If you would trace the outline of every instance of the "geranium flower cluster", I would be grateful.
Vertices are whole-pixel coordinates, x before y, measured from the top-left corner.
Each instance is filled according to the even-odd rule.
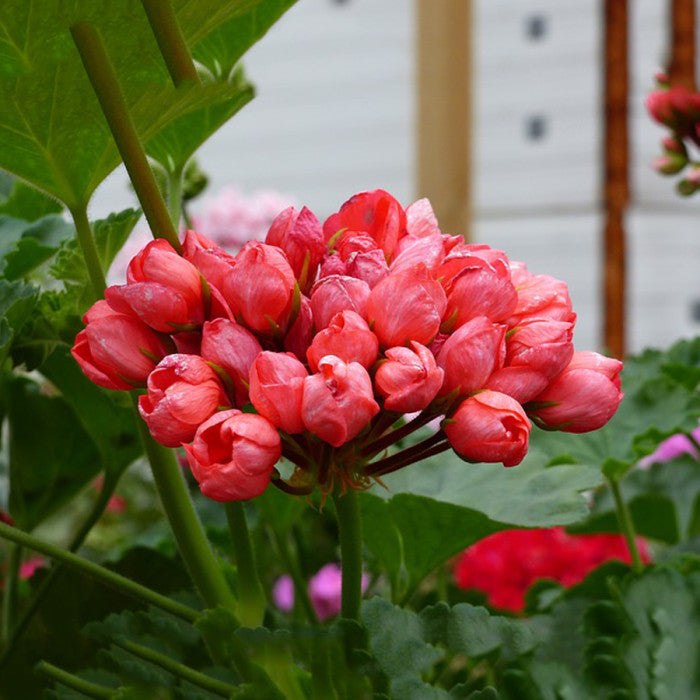
[[[629,564],[631,560],[624,536],[615,534],[570,535],[562,528],[521,530],[505,530],[489,536],[472,545],[461,554],[455,565],[454,576],[456,585],[463,589],[477,589],[487,594],[489,604],[497,608],[519,611],[525,607],[525,593],[532,584],[541,579],[553,580],[567,588],[581,582],[589,573],[606,561],[617,559]],[[637,537],[637,545],[642,559],[646,564],[651,560],[645,540]]]
[[[670,130],[672,134],[662,139],[663,154],[654,160],[653,167],[662,175],[675,175],[686,170],[682,179],[677,182],[677,189],[680,194],[688,196],[700,189],[700,162],[691,157],[690,150],[700,148],[700,93],[695,93],[682,86],[670,86],[667,75],[661,74],[656,76],[658,89],[647,96],[646,107],[651,117],[657,122]]]
[[[318,485],[326,493],[336,486],[361,488],[387,473],[451,447],[466,460],[518,464],[526,454],[532,420],[542,428],[581,432],[600,428],[614,413],[621,398],[619,374],[622,363],[591,352],[573,352],[572,335],[575,318],[565,283],[545,275],[536,275],[486,245],[467,245],[461,237],[442,233],[427,199],[404,208],[389,193],[379,190],[355,195],[322,224],[309,209],[286,208],[273,222],[264,242],[249,241],[234,258],[203,235],[187,231],[181,256],[162,238],[149,243],[129,264],[126,285],[111,286],[85,316],[86,328],[78,334],[72,353],[90,379],[103,387],[121,390],[144,387],[138,408],[153,437],[165,446],[184,446],[193,473],[205,495],[220,501],[251,498],[263,492],[270,481],[293,493],[308,493]],[[420,443],[388,457],[385,450],[412,431],[444,415],[441,430]],[[296,468],[285,480],[274,467],[283,454]],[[404,413],[419,414],[397,429]]]

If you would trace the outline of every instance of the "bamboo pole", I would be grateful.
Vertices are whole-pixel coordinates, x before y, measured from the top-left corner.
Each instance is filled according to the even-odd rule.
[[[415,11],[416,24],[417,130],[417,196],[430,199],[442,229],[447,232],[467,235],[471,217],[472,43],[472,0],[416,0]]]
[[[696,11],[695,0],[672,0],[671,5],[669,59],[667,63],[667,72],[671,85],[681,85],[692,91],[696,91],[696,47],[695,43]]]
[[[604,70],[604,175],[603,198],[605,217],[603,241],[604,265],[603,291],[604,297],[604,341],[607,352],[618,358],[624,357],[626,334],[626,239],[624,225],[625,212],[630,198],[628,105],[629,78],[628,35],[629,17],[627,0],[604,0],[604,45],[605,49]]]

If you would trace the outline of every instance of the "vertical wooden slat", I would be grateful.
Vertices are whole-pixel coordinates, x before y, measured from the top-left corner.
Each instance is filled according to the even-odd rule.
[[[606,350],[615,357],[623,357],[625,351],[626,273],[626,245],[624,223],[625,212],[630,196],[629,171],[628,97],[629,83],[628,48],[628,0],[603,0],[604,14],[604,85],[604,176],[603,199],[605,211],[604,238],[604,341]]]
[[[467,235],[471,214],[471,140],[472,118],[471,100],[472,38],[471,30],[472,0],[416,0],[417,154],[417,195],[431,200],[443,231]]]
[[[696,91],[696,40],[695,36],[696,18],[696,0],[672,0],[671,4],[669,57],[667,71],[671,85],[681,85],[692,91]]]

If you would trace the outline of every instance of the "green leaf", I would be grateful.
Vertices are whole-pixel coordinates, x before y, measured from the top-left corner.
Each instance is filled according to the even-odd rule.
[[[118,165],[120,159],[68,29],[78,21],[85,21],[96,27],[102,36],[142,142],[147,144],[159,131],[188,113],[240,98],[241,86],[227,82],[228,70],[217,83],[173,86],[142,7],[138,0],[90,0],[58,5],[52,0],[5,0],[0,8],[0,167],[64,202],[70,210],[85,205],[98,184]],[[186,41],[205,66],[210,59],[222,66],[248,49],[292,2],[271,3],[260,0],[199,0],[195,3],[179,0],[174,7]]]
[[[20,332],[34,309],[38,298],[38,289],[34,286],[18,282],[8,282],[0,278],[0,330],[1,334],[0,355],[0,371],[1,371],[10,348],[12,340],[16,334]]]
[[[68,501],[99,471],[99,455],[95,445],[81,425],[71,407],[62,397],[43,395],[40,385],[33,381],[21,378],[9,378],[6,383],[9,422],[10,476],[10,511],[22,529],[31,530]]]
[[[366,545],[386,570],[395,586],[394,597],[400,599],[411,592],[430,571],[472,543],[496,531],[514,527],[548,527],[572,523],[585,517],[588,511],[581,492],[602,484],[602,476],[596,467],[567,464],[546,468],[546,460],[540,451],[532,449],[522,464],[510,469],[494,464],[467,465],[453,453],[445,453],[389,475],[384,480],[389,491],[376,487],[362,497]],[[386,500],[384,504],[372,502],[373,498]]]
[[[691,455],[683,455],[669,462],[653,464],[647,469],[637,469],[630,472],[621,484],[621,491],[631,513],[636,531],[640,535],[672,544],[689,539],[700,533],[700,464]],[[609,488],[597,492],[590,517],[580,524],[574,525],[571,530],[578,533],[619,532],[614,500]]]
[[[6,175],[8,181],[7,186],[6,196],[0,195],[0,214],[31,222],[50,214],[56,214],[62,212],[62,207],[60,203],[20,181]]]

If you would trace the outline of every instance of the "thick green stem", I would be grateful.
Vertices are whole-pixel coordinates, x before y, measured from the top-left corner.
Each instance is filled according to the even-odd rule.
[[[13,633],[17,602],[19,571],[21,563],[22,553],[22,547],[16,544],[10,544],[10,553],[5,580],[5,586],[3,592],[2,619],[1,638],[3,644],[8,643]]]
[[[361,518],[358,492],[351,489],[342,495],[334,491],[333,498],[336,509],[338,524],[341,555],[342,581],[341,604],[341,617],[359,621],[360,604],[362,593],[362,541]]]
[[[622,530],[626,540],[632,561],[632,568],[636,573],[640,573],[644,570],[644,566],[639,551],[636,540],[636,534],[630,512],[622,496],[618,479],[613,478],[608,478],[609,483],[613,494],[616,506],[616,512],[619,525]]]
[[[100,700],[109,700],[116,691],[110,689],[93,683],[80,678],[56,666],[45,661],[41,661],[36,666],[36,671],[44,674],[50,677],[60,684],[77,691],[88,697]]]
[[[157,665],[172,674],[212,693],[228,698],[238,691],[236,687],[222,681],[199,672],[149,647],[123,639],[116,638],[112,642],[135,656]]]
[[[160,193],[129,111],[115,71],[106,52],[101,38],[96,29],[86,22],[79,22],[71,27],[72,36],[81,57],[85,70],[96,95],[154,237],[166,239],[177,251],[181,253],[181,245],[167,208]]]
[[[82,206],[71,209],[71,213],[76,230],[77,239],[84,258],[88,274],[96,299],[103,296],[106,285],[106,281],[95,243],[90,224],[88,219],[86,206]]]
[[[155,442],[151,437],[144,422],[137,416],[140,435],[149,461],[159,495],[179,550],[191,578],[206,604],[210,608],[221,606],[237,613],[237,603],[207,539],[200,521],[195,511],[180,468],[172,451]]]
[[[173,82],[177,86],[188,80],[193,81],[199,81],[196,69],[180,29],[170,0],[143,0],[141,1]]]
[[[198,612],[129,579],[53,544],[39,539],[19,529],[0,523],[0,537],[27,547],[78,570],[123,593],[129,595],[146,603],[151,604],[187,621],[194,622],[198,617]]]
[[[266,603],[261,583],[259,578],[243,505],[241,502],[230,502],[225,505],[227,519],[234,550],[238,575],[238,591],[239,613],[242,624],[249,627],[255,627],[261,624],[264,614]]]

